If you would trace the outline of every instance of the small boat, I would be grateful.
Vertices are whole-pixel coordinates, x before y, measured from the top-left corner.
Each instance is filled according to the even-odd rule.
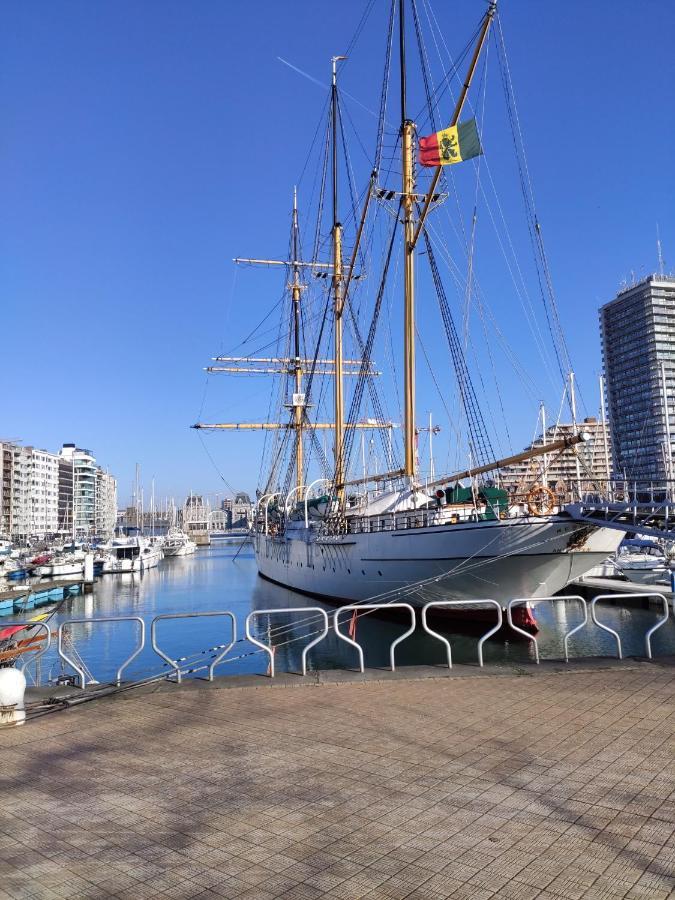
[[[39,566],[44,565],[50,562],[51,558],[51,554],[47,553],[41,553],[35,557],[31,560],[31,564]]]
[[[621,545],[614,559],[615,568],[630,581],[641,585],[670,585],[671,569],[660,545],[655,540],[636,538],[625,540]]]
[[[179,529],[171,529],[166,536],[162,546],[163,552],[165,557],[176,557],[189,555],[194,553],[197,548],[196,544],[186,533]]]
[[[163,556],[162,548],[151,543],[148,539],[141,535],[131,536],[132,537],[117,538],[113,540],[103,566],[103,574],[138,572],[142,572],[158,565]]]
[[[82,575],[84,571],[84,559],[85,555],[83,551],[78,550],[74,552],[56,556],[47,563],[38,567],[37,574],[41,577],[67,576],[74,575]]]
[[[8,580],[17,581],[24,579],[28,576],[28,569],[27,569],[20,566],[8,572],[7,571],[6,576]]]

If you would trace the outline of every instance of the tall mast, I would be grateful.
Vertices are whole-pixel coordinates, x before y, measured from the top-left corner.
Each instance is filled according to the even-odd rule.
[[[345,475],[344,468],[344,405],[343,382],[343,331],[342,326],[343,298],[342,227],[339,221],[338,212],[338,186],[337,125],[337,89],[336,74],[337,62],[346,57],[336,55],[332,60],[331,109],[332,121],[332,183],[333,205],[333,281],[334,313],[334,342],[335,364],[334,387],[334,420],[335,487],[340,508],[343,504]]]
[[[303,373],[300,349],[300,303],[302,287],[300,281],[299,268],[297,264],[299,257],[297,194],[297,188],[294,188],[294,196],[292,226],[292,247],[293,271],[292,292],[294,331],[294,356],[295,390],[296,395],[293,399],[294,420],[295,428],[296,484],[298,500],[302,499],[303,473],[304,466],[303,453],[303,436],[302,432],[304,409],[304,399],[302,395],[302,377]]]
[[[406,99],[405,20],[405,0],[399,0],[400,101],[401,105],[402,183],[402,194],[404,234],[404,448],[404,474],[412,479],[415,474],[415,273],[414,260],[414,197],[415,185],[413,165],[413,140],[414,124],[407,118]]]

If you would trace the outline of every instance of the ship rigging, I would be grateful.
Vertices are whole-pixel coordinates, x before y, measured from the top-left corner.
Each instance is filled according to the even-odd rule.
[[[438,130],[441,89],[433,90],[426,67],[417,0],[391,0],[374,165],[358,208],[347,148],[338,73],[345,56],[333,56],[326,138],[319,172],[320,190],[312,256],[303,260],[297,196],[294,192],[288,260],[239,258],[236,263],[286,268],[290,308],[283,355],[217,357],[207,371],[281,376],[280,411],[286,409],[285,418],[254,423],[197,423],[198,429],[261,429],[275,434],[258,494],[255,546],[260,574],[297,590],[328,597],[359,600],[446,572],[451,595],[468,602],[489,592],[498,598],[549,596],[612,552],[619,539],[607,529],[578,526],[565,511],[564,504],[546,485],[534,485],[526,498],[510,496],[499,484],[499,468],[513,461],[571,450],[586,437],[580,432],[563,441],[497,459],[466,357],[467,341],[457,330],[437,258],[438,238],[430,218],[450,194],[445,166],[482,154],[476,121],[461,122],[470,91],[482,62],[484,80],[488,39],[498,20],[496,2],[490,2],[469,44],[439,86],[447,87],[463,58],[469,60],[448,126]],[[416,315],[419,255],[428,260],[430,285],[436,295],[455,375],[468,459],[460,471],[441,477],[420,478],[416,441],[418,320]],[[397,281],[399,264],[402,271],[402,354],[390,353],[391,364],[400,358],[402,390],[401,417],[402,451],[398,466],[391,438],[395,425],[376,386],[375,343],[391,280]],[[435,134],[422,140],[409,113],[406,15],[411,11],[421,61],[427,120]],[[395,142],[400,164],[400,191],[386,184],[394,162],[382,167],[395,23],[398,27],[399,127]],[[543,260],[546,314],[561,375],[571,369],[552,290],[538,221],[534,216],[534,240]],[[382,439],[384,469],[350,479],[355,432],[372,429]],[[379,221],[381,274],[375,286],[368,332],[361,333],[366,304],[358,301],[354,290],[375,260],[373,218]],[[345,228],[340,214],[341,170],[346,173],[353,235],[351,253],[345,252]],[[418,189],[416,152],[440,153],[426,186]],[[327,186],[331,186],[329,240],[321,237]],[[316,413],[327,410],[324,387],[332,385],[332,421],[319,421]],[[332,434],[332,464],[317,437],[317,431]],[[345,359],[345,328],[348,324],[356,353]],[[321,303],[305,305],[316,284]],[[346,382],[352,381],[350,403],[345,401]],[[307,335],[309,321],[314,324],[313,345]],[[475,571],[476,559],[483,560],[480,578]],[[466,289],[471,293],[472,255]],[[366,396],[373,416],[364,415]],[[319,258],[329,248],[330,259]],[[394,253],[400,242],[402,258]]]

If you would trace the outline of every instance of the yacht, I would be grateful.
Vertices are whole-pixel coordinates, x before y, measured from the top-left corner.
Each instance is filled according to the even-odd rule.
[[[116,538],[112,541],[107,555],[103,562],[102,574],[141,572],[157,566],[163,556],[162,550],[158,545],[153,545],[149,539],[141,535]]]
[[[163,543],[163,552],[165,557],[174,557],[190,555],[196,551],[197,547],[196,543],[184,532],[179,529],[171,529],[166,536]]]

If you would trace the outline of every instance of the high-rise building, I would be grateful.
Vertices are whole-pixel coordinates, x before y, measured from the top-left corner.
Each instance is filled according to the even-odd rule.
[[[75,444],[64,444],[59,455],[67,462],[71,462],[73,482],[73,511],[74,533],[79,536],[88,536],[96,534],[96,486],[97,470],[96,461],[90,450],[77,448]]]
[[[117,486],[116,479],[101,468],[97,466],[96,473],[95,531],[96,535],[100,537],[109,537],[113,535],[117,519]]]
[[[59,460],[58,456],[47,451],[27,447],[31,459],[30,486],[30,535],[42,538],[54,535],[58,532]]]
[[[673,431],[675,424],[675,277],[660,274],[651,276],[620,291],[614,299],[600,308],[600,323],[605,383],[615,474],[617,478],[643,483],[662,483],[673,476]]]
[[[43,538],[58,533],[58,495],[59,491],[58,456],[47,451],[3,441],[0,445],[1,450],[2,486],[0,490],[0,533],[25,541],[29,537]]]
[[[610,441],[607,426],[593,417],[588,417],[576,426],[576,432],[584,432],[591,436],[589,440],[557,453],[537,457],[503,468],[500,472],[500,483],[518,493],[525,492],[534,484],[544,484],[557,492],[570,494],[602,491],[612,470]],[[575,434],[575,427],[571,422],[547,427],[545,443],[549,444]],[[544,440],[540,435],[527,449],[543,446]]]
[[[117,491],[115,479],[97,465],[91,452],[66,444],[58,454],[28,446],[22,446],[14,442],[0,442],[0,535],[21,541],[48,538],[58,535],[73,537],[110,536],[113,532],[116,520]]]

